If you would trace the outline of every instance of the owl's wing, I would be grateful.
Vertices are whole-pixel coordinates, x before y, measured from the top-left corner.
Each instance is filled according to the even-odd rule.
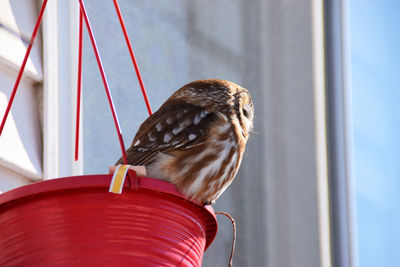
[[[171,151],[182,150],[188,149],[203,143],[207,140],[208,133],[213,124],[218,120],[217,114],[208,111],[204,108],[194,105],[181,102],[176,102],[166,106],[162,106],[159,110],[147,119],[140,127],[130,147],[127,151],[128,165],[147,165],[151,163],[159,153],[167,153]],[[122,164],[123,161],[121,157],[116,164]]]

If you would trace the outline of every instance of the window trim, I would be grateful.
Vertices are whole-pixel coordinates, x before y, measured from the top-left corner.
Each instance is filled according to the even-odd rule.
[[[320,256],[320,264],[325,267],[332,266],[331,241],[329,215],[330,211],[329,206],[329,191],[328,168],[327,141],[326,102],[325,67],[324,46],[323,5],[323,1],[319,0],[315,0],[311,2],[312,15],[312,40],[313,62],[314,107],[315,127],[315,144],[316,166],[317,189],[319,226]]]
[[[80,141],[79,148],[80,153],[78,162],[74,162],[75,122],[76,98],[76,83],[78,44],[78,29],[79,7],[78,1],[49,1],[47,5],[43,25],[44,80],[44,138],[44,150],[43,154],[44,164],[44,179],[48,179],[66,176],[79,175],[83,173],[83,145]],[[82,134],[80,134],[80,140],[82,140]]]
[[[333,266],[353,267],[358,266],[357,255],[355,216],[354,182],[351,165],[352,154],[350,93],[351,85],[350,77],[349,36],[349,4],[345,1],[332,1],[327,0],[325,3],[325,30],[326,34],[325,39],[326,46],[325,50],[326,62],[327,111],[328,133],[329,182],[330,186],[332,249],[333,261]]]

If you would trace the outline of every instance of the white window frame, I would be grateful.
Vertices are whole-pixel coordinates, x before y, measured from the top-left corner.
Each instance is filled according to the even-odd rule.
[[[83,160],[82,127],[80,127],[79,158],[78,162],[74,162],[75,135],[76,97],[77,75],[78,41],[79,1],[64,1],[52,0],[47,3],[43,25],[44,76],[44,156],[44,178],[47,179],[75,175],[81,175],[83,172]]]

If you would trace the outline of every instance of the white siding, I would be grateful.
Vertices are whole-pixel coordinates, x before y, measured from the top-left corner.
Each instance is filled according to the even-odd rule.
[[[41,39],[39,35],[29,58],[11,110],[0,140],[0,191],[5,191],[25,183],[42,178],[42,150],[40,114],[40,98],[42,91],[40,84],[42,80],[41,43]],[[0,114],[2,119],[4,113],[17,77],[19,68],[22,62],[37,15],[35,1],[0,1]]]

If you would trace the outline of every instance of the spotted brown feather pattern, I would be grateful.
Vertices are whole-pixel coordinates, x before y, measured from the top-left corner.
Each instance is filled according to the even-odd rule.
[[[239,168],[252,125],[254,110],[250,95],[247,90],[231,82],[220,80],[203,80],[189,83],[174,93],[160,108],[141,125],[130,147],[127,151],[128,165],[145,165],[149,176],[166,180],[172,183],[184,194],[190,198],[201,203],[210,203],[216,200],[233,180]],[[122,164],[121,158],[116,164]]]

